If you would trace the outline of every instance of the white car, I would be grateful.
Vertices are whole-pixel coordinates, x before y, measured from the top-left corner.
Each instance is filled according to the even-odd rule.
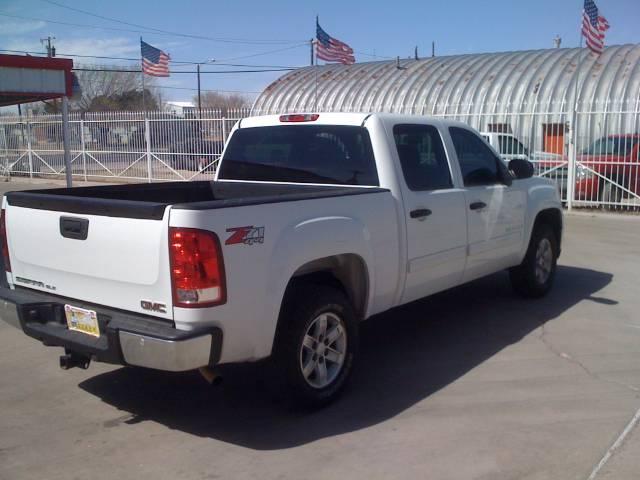
[[[358,323],[375,314],[507,268],[516,291],[528,297],[542,296],[552,287],[561,243],[563,219],[557,190],[549,180],[533,178],[531,164],[519,159],[507,164],[466,124],[425,117],[378,114],[322,113],[251,117],[238,122],[229,137],[215,181],[103,186],[7,193],[3,201],[1,228],[7,287],[1,290],[2,318],[48,346],[63,346],[62,367],[88,366],[90,360],[173,371],[200,369],[210,374],[217,365],[271,358],[276,361],[290,395],[303,404],[319,406],[336,398],[349,378],[358,349]]]

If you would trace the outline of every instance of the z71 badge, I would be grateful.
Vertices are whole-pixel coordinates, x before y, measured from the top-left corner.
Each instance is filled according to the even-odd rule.
[[[229,245],[242,244],[251,245],[264,242],[264,227],[245,226],[243,227],[236,227],[227,229],[226,232],[230,232],[232,234],[225,240],[225,245]]]

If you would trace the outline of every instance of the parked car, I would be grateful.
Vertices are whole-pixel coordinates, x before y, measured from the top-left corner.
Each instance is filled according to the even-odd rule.
[[[576,188],[575,186],[576,198],[587,200],[597,200],[609,203],[620,203],[624,196],[629,194],[640,195],[640,134],[628,134],[624,135],[610,135],[599,139],[594,142],[577,157]]]
[[[214,181],[102,186],[7,193],[0,218],[0,235],[8,288],[0,289],[0,317],[47,346],[63,346],[62,367],[87,366],[91,360],[171,371],[199,369],[211,379],[219,365],[271,358],[292,398],[305,405],[319,406],[334,400],[344,388],[358,357],[358,324],[372,315],[507,268],[515,290],[526,297],[541,297],[551,289],[561,248],[563,219],[556,187],[548,180],[533,177],[530,163],[518,158],[506,164],[473,129],[462,123],[425,117],[378,114],[319,113],[245,118],[233,128]]]
[[[596,140],[582,152],[576,156],[576,163],[574,197],[578,200],[603,202],[607,205],[619,204],[625,196],[634,195],[640,195],[640,134],[616,134],[603,137]],[[554,179],[558,184],[562,192],[566,191],[568,175],[568,157],[564,155],[540,153],[532,156],[537,174]]]

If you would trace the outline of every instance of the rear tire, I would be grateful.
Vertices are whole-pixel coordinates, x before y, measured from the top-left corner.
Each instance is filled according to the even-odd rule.
[[[538,298],[547,294],[551,288],[555,278],[558,254],[558,242],[555,234],[551,226],[545,223],[541,223],[534,226],[527,252],[524,259],[520,265],[509,270],[511,284],[516,292],[527,298]]]
[[[308,408],[318,408],[333,402],[343,391],[352,372],[358,349],[358,325],[352,306],[344,294],[335,288],[321,285],[303,285],[288,294],[283,310],[274,352],[275,362],[282,377],[289,397],[298,406]]]

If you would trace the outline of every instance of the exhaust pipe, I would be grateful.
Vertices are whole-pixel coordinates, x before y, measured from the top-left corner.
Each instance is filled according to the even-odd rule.
[[[223,377],[215,370],[210,367],[200,367],[198,370],[206,382],[213,386],[217,386],[222,383]]]
[[[59,360],[60,368],[64,370],[67,370],[71,368],[78,367],[82,369],[88,369],[90,362],[90,358],[72,351],[65,350],[65,355],[60,356]]]

